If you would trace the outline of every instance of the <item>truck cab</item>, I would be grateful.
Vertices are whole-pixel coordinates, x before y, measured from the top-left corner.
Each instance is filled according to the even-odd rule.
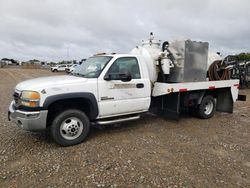
[[[34,131],[49,129],[55,141],[62,145],[72,145],[80,142],[85,138],[88,133],[90,124],[95,123],[102,125],[123,121],[133,120],[139,118],[138,114],[148,111],[151,100],[151,84],[149,79],[147,70],[138,56],[127,54],[103,54],[91,57],[77,69],[69,75],[46,77],[29,80],[22,82],[16,86],[13,100],[9,108],[9,118],[15,122],[20,127],[25,130]]]

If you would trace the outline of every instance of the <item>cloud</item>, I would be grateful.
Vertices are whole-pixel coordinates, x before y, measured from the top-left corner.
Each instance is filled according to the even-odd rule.
[[[191,0],[187,1],[181,0],[160,0],[156,1],[150,0],[146,1],[140,0],[134,0],[132,3],[124,0],[87,0],[83,1],[79,0],[46,0],[42,1],[36,0],[1,0],[0,5],[0,58],[6,57],[26,60],[34,58],[44,60],[81,59],[98,52],[128,52],[142,40],[148,37],[149,32],[153,31],[156,37],[162,40],[170,40],[171,38],[186,37],[196,40],[208,41],[212,49],[216,51],[220,51],[224,54],[229,54],[245,51],[250,51],[250,29],[249,25],[250,15],[250,1],[246,0],[241,0],[237,1],[231,0],[207,0],[203,1],[197,0]]]

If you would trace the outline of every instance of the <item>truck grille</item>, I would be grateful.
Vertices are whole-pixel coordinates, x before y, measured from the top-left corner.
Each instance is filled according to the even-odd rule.
[[[18,97],[20,97],[18,93],[16,92],[14,92],[13,97],[14,97],[15,105],[18,105],[19,101],[20,98]]]

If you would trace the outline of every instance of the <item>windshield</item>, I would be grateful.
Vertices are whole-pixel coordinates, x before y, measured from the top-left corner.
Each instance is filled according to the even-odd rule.
[[[94,56],[89,58],[78,67],[72,73],[73,75],[82,76],[88,78],[97,78],[99,76],[106,65],[112,58],[111,56]]]

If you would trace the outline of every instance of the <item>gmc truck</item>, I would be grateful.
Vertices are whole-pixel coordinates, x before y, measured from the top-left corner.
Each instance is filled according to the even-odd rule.
[[[171,118],[177,118],[182,111],[188,110],[193,112],[201,118],[206,119],[212,117],[216,111],[233,113],[233,104],[237,99],[243,100],[245,96],[238,95],[239,87],[239,80],[223,80],[209,81],[207,74],[208,59],[208,43],[196,42],[188,40],[169,43],[164,43],[161,49],[160,41],[156,40],[151,36],[149,40],[143,41],[142,45],[135,48],[128,54],[98,54],[89,58],[77,69],[69,75],[64,75],[38,78],[22,82],[17,85],[14,90],[14,98],[9,107],[8,115],[10,120],[14,122],[22,129],[30,131],[50,130],[49,131],[54,141],[60,145],[67,146],[78,144],[82,142],[87,137],[91,125],[96,124],[100,126],[139,119],[142,113],[148,112]]]

